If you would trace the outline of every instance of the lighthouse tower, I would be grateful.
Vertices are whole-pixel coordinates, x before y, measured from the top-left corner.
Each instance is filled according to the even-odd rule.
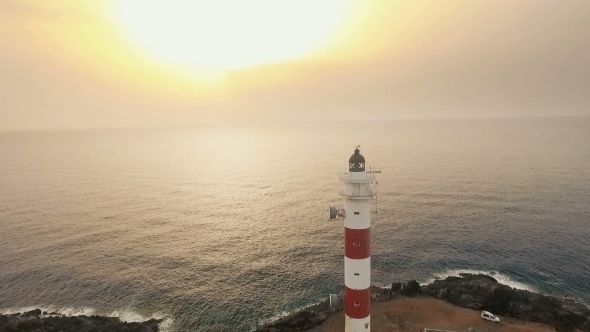
[[[365,159],[360,153],[358,145],[349,160],[349,171],[340,175],[339,179],[343,184],[343,189],[339,194],[344,197],[344,211],[329,207],[330,219],[340,216],[344,216],[344,260],[345,288],[344,295],[345,317],[345,332],[370,332],[370,274],[371,270],[370,261],[370,222],[371,200],[375,194],[374,189],[375,180],[374,173],[381,173],[377,171],[366,171]]]

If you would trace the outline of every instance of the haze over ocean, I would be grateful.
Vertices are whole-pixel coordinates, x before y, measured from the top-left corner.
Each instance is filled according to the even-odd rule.
[[[346,171],[348,159],[357,143],[368,162],[383,170],[379,177],[378,213],[372,215],[372,280],[382,284],[413,279],[423,282],[464,270],[488,272],[504,283],[552,295],[578,297],[590,303],[590,117],[421,120],[220,127],[185,129],[145,129],[0,133],[0,312],[12,312],[34,307],[71,313],[118,315],[126,319],[165,318],[163,328],[170,331],[248,331],[261,321],[318,301],[343,290],[343,220],[327,221],[325,204],[341,205],[337,172]]]

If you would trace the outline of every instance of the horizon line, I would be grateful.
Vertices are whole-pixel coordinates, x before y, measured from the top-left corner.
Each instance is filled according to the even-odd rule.
[[[485,120],[518,119],[540,119],[563,118],[590,118],[590,115],[586,114],[542,115],[490,116],[477,116],[471,117],[467,116],[455,117],[446,117],[384,118],[343,119],[337,120],[326,119],[306,120],[264,121],[255,122],[241,121],[234,122],[228,121],[223,121],[197,122],[189,124],[178,124],[158,126],[122,126],[88,127],[75,127],[69,128],[65,127],[43,128],[0,129],[0,134],[15,133],[50,132],[69,132],[92,131],[129,130],[175,129],[187,129],[209,127],[247,127],[258,126],[281,125],[311,124],[369,122],[385,121],[389,122],[406,121],[429,121],[452,120]]]

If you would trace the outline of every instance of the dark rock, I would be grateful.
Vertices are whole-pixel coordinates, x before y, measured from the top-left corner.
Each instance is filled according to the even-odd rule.
[[[307,310],[301,311],[272,323],[265,326],[259,327],[255,330],[258,332],[296,332],[308,330],[320,324],[327,319],[328,315],[325,313],[319,313]]]
[[[586,306],[570,299],[559,299],[554,297],[542,295],[523,290],[518,290],[499,283],[494,278],[484,275],[463,274],[459,277],[449,277],[443,280],[437,280],[429,285],[422,286],[422,292],[427,295],[445,300],[450,303],[475,310],[485,310],[501,316],[510,317],[526,321],[539,322],[555,327],[557,331],[573,331],[577,329],[586,332],[590,332],[590,311]]]
[[[422,293],[421,287],[420,286],[418,282],[414,280],[410,280],[406,285],[405,284],[401,291],[401,294],[408,296],[414,296]]]
[[[256,332],[293,332],[306,331],[315,327],[322,323],[331,315],[336,312],[344,309],[343,304],[342,297],[340,296],[339,306],[331,309],[329,300],[325,300],[304,310],[297,312],[265,325],[257,327]],[[377,288],[376,290],[376,294],[382,289]]]
[[[41,310],[39,309],[35,309],[21,314],[20,316],[30,318],[39,318],[39,317],[41,314]]]
[[[131,323],[121,322],[118,318],[95,316],[77,316],[73,317],[61,316],[52,316],[40,318],[41,310],[37,309],[32,311],[21,314],[6,315],[0,314],[0,331],[5,332],[47,332],[52,331],[75,332],[113,332],[117,331],[134,332],[158,332],[158,324],[162,321],[153,319],[140,323]]]

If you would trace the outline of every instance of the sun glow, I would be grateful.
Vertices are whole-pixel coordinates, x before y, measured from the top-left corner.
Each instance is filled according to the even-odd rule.
[[[344,21],[351,6],[350,0],[294,0],[288,1],[266,0],[180,0],[165,1],[126,0],[114,2],[117,19],[135,43],[152,57],[171,64],[194,68],[202,72],[216,72],[243,68],[255,65],[280,62],[308,55],[326,45],[333,38]]]

